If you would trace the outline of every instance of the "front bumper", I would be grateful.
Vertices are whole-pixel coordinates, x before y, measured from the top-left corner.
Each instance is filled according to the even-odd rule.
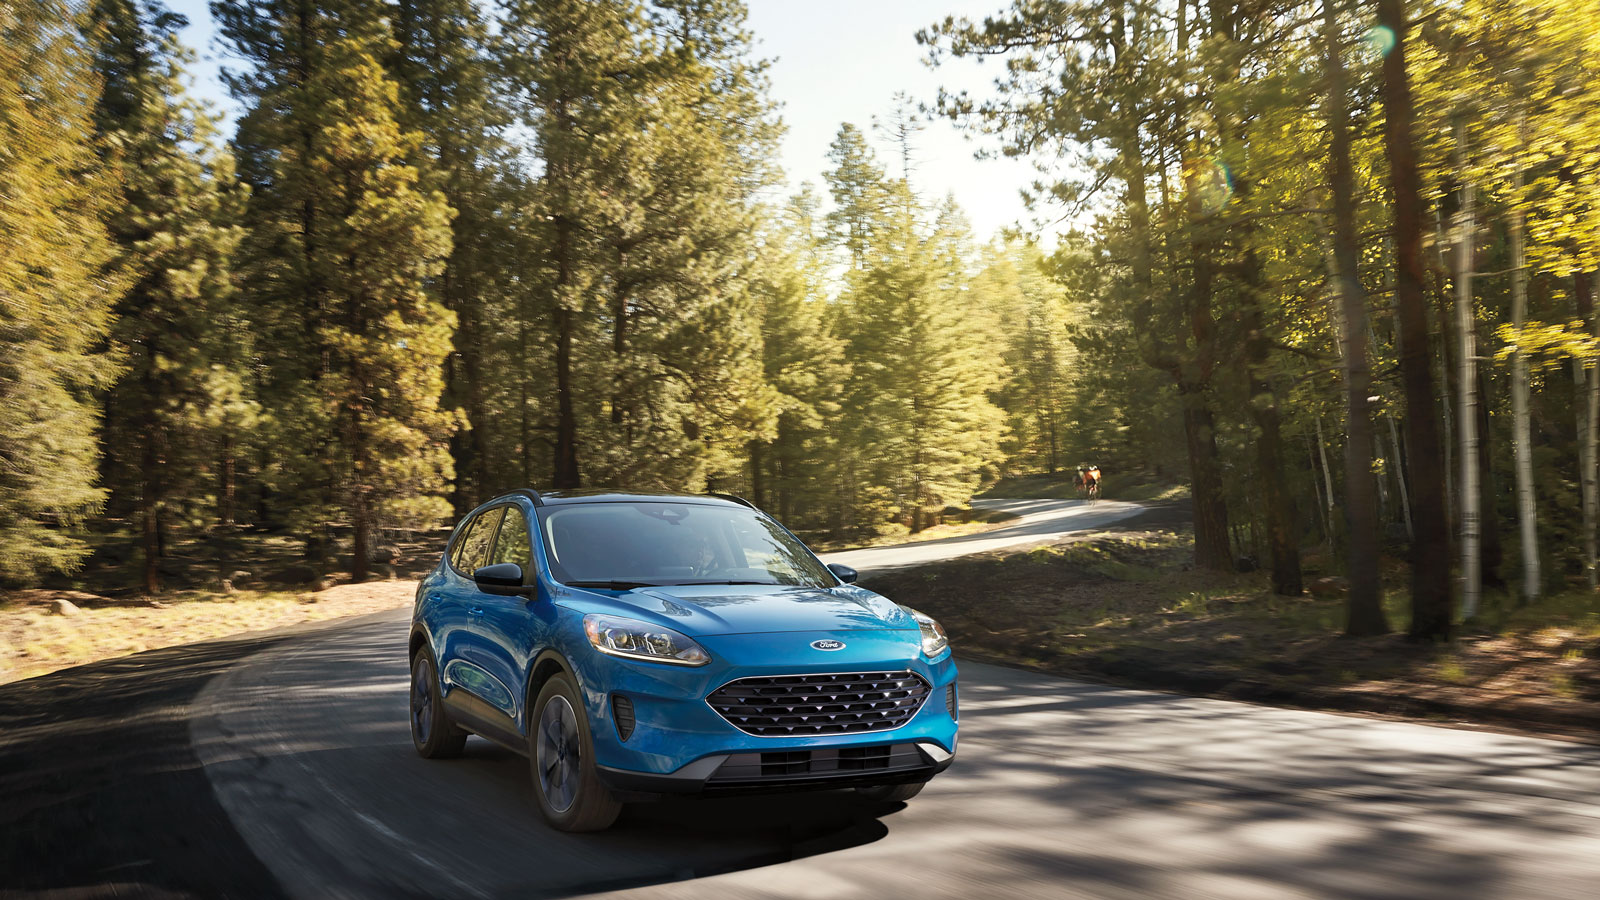
[[[958,674],[948,651],[932,662],[922,658],[918,633],[901,631],[846,631],[709,636],[696,638],[714,657],[709,665],[691,668],[623,659],[592,652],[578,652],[573,659],[589,716],[598,772],[614,789],[653,793],[686,793],[923,782],[950,765],[956,746],[957,724],[945,699]],[[914,716],[897,728],[844,734],[760,736],[745,733],[715,711],[704,699],[728,682],[747,677],[901,670],[916,672],[932,689]],[[613,714],[615,696],[631,701],[634,725],[624,740]],[[826,637],[846,642],[843,651],[812,651],[810,643]]]
[[[925,782],[951,765],[955,756],[932,741],[859,747],[776,750],[713,755],[701,758],[672,773],[655,774],[598,766],[597,773],[613,790],[652,793],[734,793],[839,788],[857,786]]]

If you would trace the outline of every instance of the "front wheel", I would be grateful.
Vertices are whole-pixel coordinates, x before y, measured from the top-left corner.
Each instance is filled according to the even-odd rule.
[[[622,806],[596,774],[587,716],[583,713],[578,693],[565,674],[557,674],[544,683],[533,706],[529,739],[535,798],[545,818],[557,829],[570,832],[598,831],[609,827],[619,816]]]
[[[857,792],[866,799],[876,802],[906,802],[918,795],[925,786],[925,782],[919,783],[888,785],[878,785],[856,788]]]
[[[425,646],[413,656],[410,695],[410,723],[414,745],[420,756],[431,759],[456,757],[462,753],[468,734],[452,723],[443,704],[439,681],[431,654]]]

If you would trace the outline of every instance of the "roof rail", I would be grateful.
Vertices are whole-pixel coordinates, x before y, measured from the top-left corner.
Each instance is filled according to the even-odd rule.
[[[519,494],[528,498],[532,501],[533,505],[537,507],[543,505],[542,497],[538,491],[530,488],[520,488],[512,491],[513,494]]]
[[[754,510],[759,511],[757,507],[749,501],[739,496],[726,493],[708,492],[706,496],[727,500]]]

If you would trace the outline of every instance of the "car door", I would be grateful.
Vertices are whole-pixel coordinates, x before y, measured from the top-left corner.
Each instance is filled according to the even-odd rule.
[[[525,699],[521,694],[530,657],[547,623],[538,615],[539,600],[536,592],[532,597],[481,594],[477,600],[481,613],[471,621],[475,650],[481,653],[482,665],[491,677],[503,688],[489,701],[514,724]],[[536,585],[538,581],[528,516],[518,504],[507,507],[490,559],[490,564],[514,563],[523,569],[525,584]]]
[[[487,675],[479,662],[471,623],[481,610],[480,599],[484,596],[472,579],[472,571],[487,564],[505,508],[501,505],[479,512],[462,529],[461,536],[451,554],[447,571],[430,596],[438,616],[435,628],[436,650],[445,688],[445,699],[454,706],[462,706],[472,712],[473,704],[455,694],[458,689],[477,698],[492,692]]]

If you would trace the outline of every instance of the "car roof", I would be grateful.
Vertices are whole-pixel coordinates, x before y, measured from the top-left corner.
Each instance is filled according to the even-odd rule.
[[[725,494],[708,494],[700,495],[669,492],[596,488],[535,491],[531,489],[521,489],[511,493],[534,499],[537,504],[552,506],[612,502],[642,502],[691,503],[698,504],[754,508],[752,504],[736,496]]]

